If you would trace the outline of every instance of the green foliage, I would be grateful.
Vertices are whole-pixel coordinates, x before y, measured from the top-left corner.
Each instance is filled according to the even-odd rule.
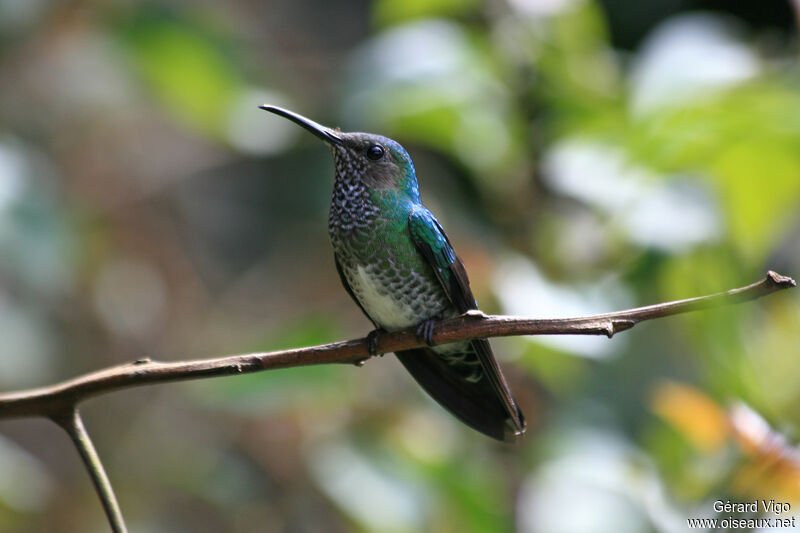
[[[123,29],[124,42],[134,64],[143,81],[148,84],[154,96],[161,101],[165,109],[173,113],[186,124],[207,134],[219,135],[241,84],[241,80],[230,55],[225,53],[224,49],[209,29],[172,16],[141,10]]]
[[[324,207],[331,156],[314,140],[255,108],[260,102],[284,105],[331,126],[385,134],[405,144],[414,159],[424,202],[439,217],[470,274],[473,289],[486,311],[543,316],[590,314],[715,292],[752,282],[770,268],[800,278],[800,104],[797,51],[758,29],[738,34],[726,18],[697,15],[666,18],[630,51],[614,49],[607,1],[376,0],[365,9],[363,4],[231,2],[198,6],[157,0],[141,4],[108,3],[101,9],[32,2],[0,2],[0,76],[11,81],[0,88],[0,380],[7,390],[147,356],[168,359],[314,345],[366,334],[372,328],[340,288],[326,240]],[[681,531],[687,517],[710,515],[713,500],[783,499],[800,509],[797,457],[800,390],[800,296],[788,292],[737,307],[660,320],[609,339],[524,338],[494,343],[531,428],[519,445],[504,448],[465,428],[428,400],[390,354],[359,368],[329,365],[277,371],[125,393],[91,402],[88,420],[133,529],[144,531],[424,531],[437,532]],[[13,532],[98,530],[99,512],[82,471],[53,468],[54,437],[44,429],[9,425],[0,441],[0,530]]]
[[[411,0],[407,1],[395,0],[379,0],[374,3],[373,10],[373,19],[378,26],[386,26],[399,24],[411,20],[435,17],[461,16],[474,13],[480,7],[478,0]]]

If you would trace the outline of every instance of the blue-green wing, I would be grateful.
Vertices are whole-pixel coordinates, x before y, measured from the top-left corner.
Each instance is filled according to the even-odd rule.
[[[409,229],[413,242],[431,267],[450,300],[460,314],[472,309],[477,309],[477,303],[471,291],[468,278],[463,263],[456,254],[446,234],[436,218],[424,206],[414,210],[409,217]]]
[[[397,353],[400,360],[429,394],[463,420],[477,429],[502,440],[511,440],[525,430],[524,417],[515,402],[504,377],[494,357],[488,341],[484,339],[476,339],[470,342],[470,352],[465,354],[464,361],[479,361],[484,379],[478,379],[460,372],[431,350],[421,351],[407,355]],[[432,213],[423,207],[418,207],[409,215],[409,231],[413,242],[433,271],[456,310],[460,313],[477,308],[477,303],[471,291],[467,274],[462,261],[456,254],[446,234]]]

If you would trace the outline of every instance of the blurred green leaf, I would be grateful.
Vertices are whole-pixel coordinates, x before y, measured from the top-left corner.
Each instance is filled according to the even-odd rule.
[[[479,6],[478,0],[377,0],[373,5],[373,19],[378,26],[387,26],[421,18],[445,16],[462,16],[474,12]]]
[[[224,126],[229,108],[243,84],[231,58],[218,41],[211,37],[212,33],[204,30],[186,20],[142,9],[135,18],[125,26],[123,33],[130,56],[138,71],[157,97],[168,110],[176,114],[184,123],[209,135],[219,136]]]
[[[756,262],[770,250],[783,235],[781,231],[800,207],[800,97],[780,84],[769,80],[737,88],[700,101],[660,111],[635,123],[625,139],[634,158],[644,163],[669,172],[699,173],[714,183],[725,213],[732,243],[751,261]]]
[[[609,48],[607,27],[601,10],[594,2],[578,1],[555,16],[544,25],[532,25],[529,30],[529,49],[534,68],[541,73],[532,96],[543,98],[552,109],[554,121],[552,125],[558,133],[563,134],[577,129],[584,132],[598,129],[602,131],[621,123],[622,101],[620,73]]]
[[[519,364],[538,380],[542,382],[554,396],[570,397],[578,389],[582,386],[587,376],[589,364],[586,359],[567,354],[550,347],[538,344],[526,343],[526,348],[524,354],[519,360]]]
[[[788,143],[776,143],[777,139],[764,139],[759,133],[748,139],[725,148],[713,163],[712,170],[719,184],[721,198],[728,214],[728,220],[735,245],[750,259],[755,261],[765,256],[784,235],[786,224],[792,220],[800,205],[800,129],[793,145]]]
[[[479,464],[472,461],[465,463],[460,460],[455,460],[428,472],[438,493],[445,495],[446,499],[438,512],[442,527],[445,531],[477,533],[509,532],[514,531],[513,509],[509,508],[509,500],[497,473],[491,471],[492,466],[485,463]]]
[[[524,118],[513,113],[512,95],[502,81],[503,70],[497,63],[491,43],[482,34],[470,32],[450,21],[436,19],[417,21],[391,28],[364,44],[350,62],[346,77],[344,115],[346,120],[390,134],[402,133],[403,139],[429,146],[453,159],[469,170],[469,177],[489,193],[507,192],[511,183],[520,179],[513,172],[521,163],[525,138]]]

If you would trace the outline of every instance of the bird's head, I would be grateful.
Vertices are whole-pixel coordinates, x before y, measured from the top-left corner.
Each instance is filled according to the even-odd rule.
[[[337,177],[361,180],[369,189],[395,189],[410,196],[412,200],[418,200],[419,194],[413,162],[405,149],[396,141],[380,135],[358,132],[348,133],[327,127],[291,111],[271,105],[261,105],[260,108],[288,119],[305,128],[330,146],[334,156]]]

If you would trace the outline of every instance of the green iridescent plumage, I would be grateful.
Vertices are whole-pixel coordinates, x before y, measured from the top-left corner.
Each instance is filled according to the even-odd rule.
[[[454,251],[446,234],[432,213],[421,204],[413,161],[405,150],[393,140],[377,135],[334,131],[287,110],[271,106],[261,106],[266,110],[288,118],[315,134],[330,145],[335,160],[335,177],[328,227],[337,269],[346,290],[376,327],[391,331],[430,324],[432,320],[453,316],[477,308],[463,264]],[[465,423],[494,438],[510,441],[524,432],[525,423],[486,340],[479,339],[399,352],[397,357],[428,394]]]

